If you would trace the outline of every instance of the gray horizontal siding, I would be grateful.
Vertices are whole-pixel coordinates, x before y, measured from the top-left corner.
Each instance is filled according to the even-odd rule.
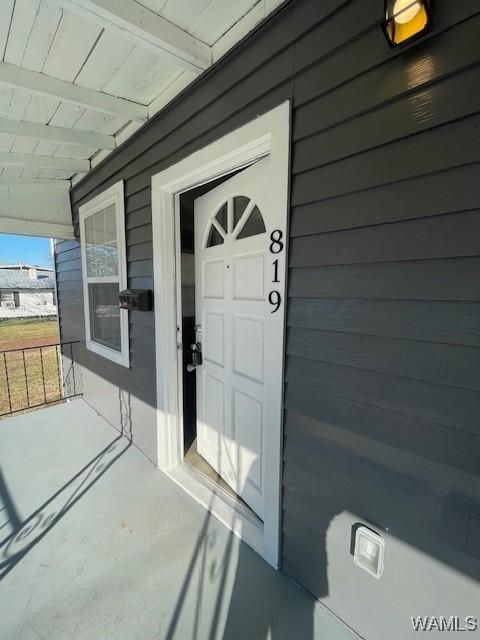
[[[295,297],[378,299],[403,300],[479,301],[479,261],[478,257],[444,259],[397,262],[316,267],[292,268],[290,275],[290,296]]]
[[[56,243],[55,252],[55,258],[57,285],[57,298],[60,329],[62,342],[77,340],[84,340],[83,299],[83,294],[81,276],[81,264],[80,247],[77,240],[65,240]],[[73,280],[68,277],[72,273],[76,275]]]
[[[480,393],[469,389],[450,387],[394,374],[388,375],[374,371],[322,361],[290,356],[287,363],[286,374],[286,381],[292,383],[294,389],[304,396],[307,392],[311,394],[314,401],[319,394],[335,395],[401,413],[407,416],[415,417],[480,435]],[[395,362],[392,353],[393,367]]]
[[[453,214],[381,225],[321,234],[311,234],[307,236],[292,238],[290,245],[290,263],[292,267],[320,266],[383,262],[407,261],[466,256],[478,256],[480,252],[480,237],[471,233],[478,221],[480,210]]]
[[[383,13],[383,0],[299,0],[290,3],[197,82],[73,189],[74,223],[81,204],[122,178],[125,182],[128,286],[153,288],[150,179],[152,175],[288,98],[293,100],[293,126],[286,360],[283,531],[283,568],[319,598],[332,593],[332,606],[339,614],[348,595],[341,588],[342,576],[332,576],[328,587],[325,576],[327,530],[334,520],[349,526],[348,512],[448,565],[479,578],[479,533],[480,355],[480,89],[480,9],[477,0],[437,3],[434,30],[413,47],[389,51],[379,26]],[[88,367],[153,405],[155,400],[154,331],[153,313],[131,313],[131,370],[126,370],[89,353],[84,355]],[[62,337],[83,336],[79,251],[77,243],[70,241],[58,245],[59,302]],[[392,603],[398,601],[410,577],[380,584]],[[376,637],[366,618],[357,613],[354,621],[365,635]],[[329,553],[335,555],[345,542],[340,536]]]
[[[388,338],[375,335],[361,335],[354,333],[340,333],[290,327],[287,338],[287,354],[292,356],[327,362],[374,371],[380,373],[393,374],[417,380],[430,381],[445,385],[480,391],[480,350],[476,347]],[[457,364],[453,370],[450,364],[453,360]]]
[[[288,325],[300,328],[345,332],[417,340],[436,343],[448,343],[480,347],[480,303],[449,301],[384,300],[308,298],[293,298],[289,300]]]
[[[475,15],[470,21],[462,23],[453,29],[441,33],[428,44],[428,51],[430,63],[426,62],[421,70],[412,65],[410,77],[407,76],[408,68],[404,57],[391,57],[372,69],[325,93],[322,89],[321,83],[316,86],[315,96],[307,103],[299,106],[295,118],[294,139],[300,139],[322,131],[331,130],[338,125],[356,118],[365,113],[374,111],[395,101],[399,102],[418,99],[418,92],[425,91],[425,85],[448,78],[451,73],[470,65],[472,61],[478,59],[480,51],[480,44],[474,39],[470,39],[470,34],[480,28],[480,17]],[[399,96],[398,77],[404,75],[404,84]],[[389,132],[393,133],[396,129],[389,126]],[[436,88],[432,87],[431,91],[434,96]],[[317,117],[321,108],[321,118]],[[406,134],[402,129],[399,133]],[[469,46],[464,45],[468,40]]]
[[[322,158],[317,155],[323,151],[320,137],[312,136],[296,144],[293,159],[294,181],[297,189],[301,192],[303,186],[309,183],[309,172],[313,171],[316,178],[321,181],[322,187],[320,195],[322,199],[415,177],[478,161],[477,149],[480,138],[480,119],[478,114],[453,123],[443,124],[434,129],[427,129],[409,137],[395,140],[386,146],[380,146],[363,152],[363,161],[360,166],[356,156],[338,160],[333,164],[322,165]]]

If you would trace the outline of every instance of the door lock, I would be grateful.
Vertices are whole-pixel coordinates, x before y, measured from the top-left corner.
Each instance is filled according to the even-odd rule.
[[[192,363],[187,365],[187,372],[193,372],[197,367],[202,365],[203,360],[201,346],[201,342],[196,343],[191,345]]]

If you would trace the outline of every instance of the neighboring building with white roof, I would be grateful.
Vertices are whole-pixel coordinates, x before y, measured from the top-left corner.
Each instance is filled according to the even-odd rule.
[[[53,270],[32,265],[19,264],[0,266],[0,320],[11,318],[56,316],[57,312],[55,290],[55,280]]]

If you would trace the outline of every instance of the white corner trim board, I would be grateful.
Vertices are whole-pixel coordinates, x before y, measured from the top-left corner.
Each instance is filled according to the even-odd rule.
[[[283,218],[284,237],[287,242],[288,189],[290,134],[290,103],[286,102],[223,137],[152,177],[152,218],[157,389],[157,434],[159,467],[167,473],[172,473],[176,482],[182,484],[179,468],[183,464],[182,384],[182,351],[178,347],[177,327],[182,325],[176,318],[181,318],[180,277],[180,236],[178,229],[181,193],[250,165],[267,156],[277,179],[274,186]],[[260,548],[257,540],[250,537],[252,524],[237,526],[238,519],[242,517],[237,510],[227,505],[222,505],[222,513],[215,514],[238,535],[259,552],[270,565],[278,567],[280,549],[281,477],[284,329],[285,318],[283,314],[282,342],[279,346],[278,379],[278,420],[268,426],[265,459],[265,499]],[[183,487],[199,501],[205,504],[205,487],[198,487],[198,495],[195,482],[191,478]],[[285,267],[279,287],[283,292],[285,287]]]

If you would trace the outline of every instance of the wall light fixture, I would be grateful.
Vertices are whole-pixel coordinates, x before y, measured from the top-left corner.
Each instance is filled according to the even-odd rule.
[[[386,37],[391,47],[396,47],[422,35],[432,26],[432,13],[434,0],[386,0],[386,18],[383,24],[383,29]]]

